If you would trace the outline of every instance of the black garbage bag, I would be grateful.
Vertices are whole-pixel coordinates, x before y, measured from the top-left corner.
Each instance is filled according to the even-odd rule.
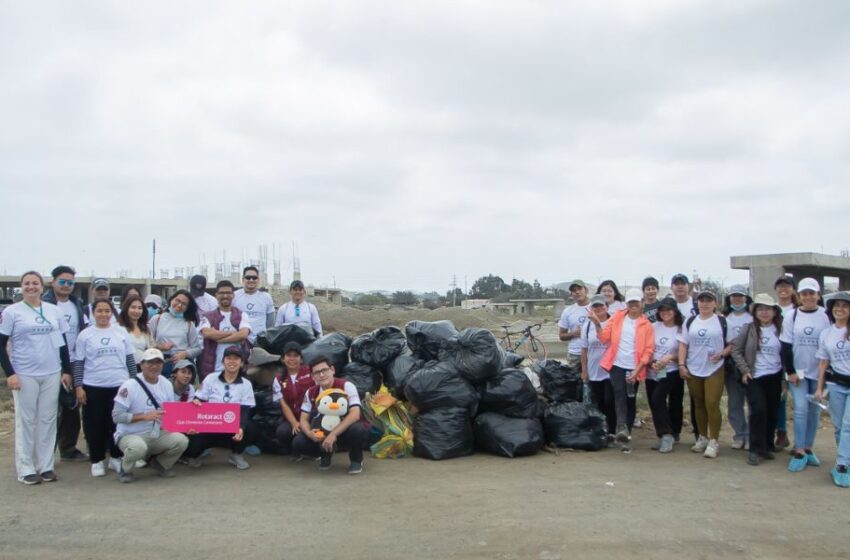
[[[263,387],[254,391],[256,405],[252,411],[251,419],[257,431],[257,439],[254,443],[264,452],[276,454],[287,453],[289,449],[283,449],[276,435],[277,429],[283,419],[282,411],[279,403],[272,400],[273,396],[271,387]]]
[[[433,409],[446,407],[467,409],[469,417],[474,416],[480,395],[459,373],[451,363],[431,361],[425,364],[408,377],[405,387],[405,393],[409,402],[415,406],[419,412],[426,412]]]
[[[351,362],[343,368],[342,372],[338,377],[344,378],[354,384],[361,399],[365,398],[366,393],[376,394],[380,387],[382,382],[381,372],[371,366],[356,362]]]
[[[383,374],[384,383],[391,392],[396,398],[405,399],[404,390],[405,385],[410,375],[425,364],[425,361],[415,357],[409,350],[406,350],[393,360],[382,370]]]
[[[289,324],[271,328],[260,334],[256,339],[256,345],[273,354],[282,354],[284,346],[289,342],[297,342],[303,348],[309,345],[315,341],[315,337],[304,329],[298,326]]]
[[[352,339],[344,334],[338,332],[334,332],[323,336],[302,350],[303,363],[310,364],[312,360],[320,356],[329,358],[338,375],[349,362],[349,349],[352,343]]]
[[[505,352],[503,362],[503,368],[516,368],[520,367],[525,357],[513,352]]]
[[[451,362],[457,369],[470,383],[479,384],[494,376],[501,370],[503,362],[503,350],[499,347],[494,335],[486,329],[474,328],[467,328],[445,342],[439,351],[439,360]]]
[[[415,320],[409,322],[405,327],[405,332],[408,346],[416,357],[426,360],[435,360],[439,358],[439,350],[447,340],[458,334],[458,331],[450,321],[444,320],[433,322],[427,322]]]
[[[351,360],[370,365],[376,368],[384,368],[406,348],[406,339],[400,328],[393,326],[385,326],[357,337],[351,344]]]
[[[607,447],[607,429],[605,416],[590,403],[572,402],[551,403],[545,410],[543,423],[547,442],[558,447],[594,451]]]
[[[495,412],[507,416],[517,418],[539,418],[541,413],[540,404],[535,388],[527,376],[521,371],[514,369],[505,369],[493,378],[489,379],[482,393],[480,404],[480,411]]]
[[[413,452],[415,456],[436,460],[448,459],[472,454],[474,450],[474,438],[472,424],[466,408],[437,408],[436,409],[417,415],[414,421],[414,445]]]
[[[487,452],[507,457],[515,457],[535,454],[543,448],[545,442],[542,424],[539,419],[519,418],[512,418],[492,412],[485,412],[476,417],[473,426],[476,445]]]
[[[532,369],[538,374],[544,393],[555,402],[563,402],[582,401],[582,381],[580,368],[572,368],[556,360],[546,360],[535,363]]]

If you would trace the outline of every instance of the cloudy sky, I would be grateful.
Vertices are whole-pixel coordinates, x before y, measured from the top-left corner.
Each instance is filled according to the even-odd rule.
[[[282,246],[284,279],[291,275],[292,242],[298,242],[304,280],[351,289],[446,290],[454,275],[460,286],[488,273],[552,283],[578,277],[635,283],[648,273],[666,279],[679,270],[731,283],[747,276],[729,269],[729,255],[805,251],[835,253],[848,247],[850,156],[850,2],[633,0],[572,2],[203,2],[0,2],[0,186],[3,196],[0,243],[1,271],[12,274],[68,262],[84,273],[148,275],[151,239],[158,239],[157,269],[255,257],[260,244]]]

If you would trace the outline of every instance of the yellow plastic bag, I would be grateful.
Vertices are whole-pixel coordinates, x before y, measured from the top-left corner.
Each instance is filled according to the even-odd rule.
[[[365,414],[368,421],[383,432],[381,439],[371,446],[370,450],[375,458],[400,458],[412,454],[413,440],[412,419],[406,405],[391,395],[384,385],[379,390],[375,395],[371,395],[366,399]]]

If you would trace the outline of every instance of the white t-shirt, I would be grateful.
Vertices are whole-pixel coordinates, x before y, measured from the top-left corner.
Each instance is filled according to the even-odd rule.
[[[248,340],[253,343],[257,336],[266,330],[266,325],[267,315],[275,313],[274,303],[270,294],[266,292],[262,292],[258,290],[250,294],[246,293],[244,289],[240,289],[235,292],[235,296],[233,302],[233,306],[239,309],[247,317],[251,327],[251,334]]]
[[[348,400],[348,405],[349,411],[356,406],[361,406],[361,402],[356,388],[353,383],[346,381],[343,389],[347,396]],[[304,400],[301,407],[301,411],[309,416],[312,410],[313,403],[311,401],[309,391],[305,395]],[[322,393],[321,389],[318,393]]]
[[[783,316],[783,330],[780,336],[782,342],[792,344],[794,360],[794,371],[808,379],[818,380],[818,363],[817,352],[820,334],[823,330],[829,328],[830,324],[824,308],[819,307],[814,311],[808,312],[799,308]]]
[[[771,327],[766,327],[761,329],[761,338],[753,369],[753,377],[756,378],[777,373],[782,370],[781,355],[781,346],[779,338],[775,328]]]
[[[655,322],[653,326],[655,346],[652,361],[656,361],[672,354],[675,356],[672,361],[668,363],[664,372],[661,376],[651,368],[647,368],[647,378],[654,379],[664,378],[666,374],[670,374],[678,371],[678,366],[679,326],[666,327],[662,322]]]
[[[850,375],[850,341],[847,340],[847,327],[839,328],[832,324],[829,328],[825,329],[820,333],[818,350],[816,354],[817,358],[821,360],[828,360],[834,371],[843,375]]]
[[[689,328],[683,328],[677,339],[688,346],[686,364],[689,374],[699,377],[709,377],[724,365],[724,360],[720,359],[717,363],[711,362],[710,357],[722,351],[725,345],[720,319],[716,315],[704,320],[697,315],[694,319]]]
[[[788,314],[795,309],[795,307],[793,303],[791,303],[785,306],[779,306],[782,311],[783,318]]]
[[[236,332],[245,328],[251,330],[251,326],[245,314],[242,314],[238,327],[234,327],[231,322],[232,311],[221,311],[223,318],[219,326],[218,330],[224,332]],[[216,356],[215,363],[213,367],[213,371],[219,371],[223,369],[222,362],[225,349],[231,346],[239,346],[239,343],[217,343],[216,348]],[[199,332],[206,328],[212,328],[208,319],[204,316],[197,327]]]
[[[677,306],[682,315],[686,319],[697,314],[694,309],[694,303],[692,298],[688,296],[688,299],[684,302],[677,302]]]
[[[727,326],[727,333],[726,340],[727,344],[732,343],[740,334],[745,326],[753,322],[753,317],[747,312],[737,314],[733,312],[726,316]]]
[[[616,312],[622,310],[627,309],[627,305],[621,301],[614,300],[608,307],[608,311],[609,315],[613,316]]]
[[[598,340],[596,328],[587,320],[581,330],[581,334],[580,341],[581,347],[587,350],[587,364],[589,381],[603,381],[609,379],[609,373],[600,366],[601,361],[610,344],[603,344]],[[608,320],[602,322],[600,329],[604,327]]]
[[[58,300],[56,304],[62,313],[69,327],[66,337],[70,358],[73,363],[75,359],[76,340],[79,333],[79,311],[76,304],[69,300],[62,302]],[[82,319],[84,327],[89,325],[89,320],[84,313]]]
[[[134,349],[134,357],[137,364],[140,364],[143,353],[147,348],[153,347],[153,343],[150,332],[141,332],[139,336],[135,336],[125,328],[121,327],[126,335],[128,340]]]
[[[574,303],[564,310],[558,323],[559,327],[572,331],[577,327],[581,328],[587,320],[590,304],[583,306]],[[580,337],[576,337],[569,340],[567,344],[567,350],[569,354],[580,355],[581,351],[581,341]]]
[[[78,361],[84,361],[83,384],[95,387],[118,387],[130,377],[127,368],[127,355],[134,355],[134,350],[123,327],[117,326],[111,326],[103,329],[93,326],[82,331],[78,338],[75,353]]]
[[[636,329],[636,321],[625,315],[623,322],[620,339],[615,358],[614,365],[623,369],[630,371],[635,369],[635,359],[636,353],[635,349]]]
[[[217,299],[208,293],[204,292],[201,296],[193,298],[198,308],[199,314],[199,320],[202,318],[203,314],[214,310],[218,309],[219,305]]]
[[[60,348],[65,345],[62,335],[68,332],[69,328],[64,316],[56,305],[45,302],[41,302],[41,307],[30,307],[26,302],[22,301],[5,308],[0,316],[0,334],[9,336],[11,343],[11,362],[16,374],[33,377],[51,375],[61,372]]]
[[[251,383],[245,376],[238,376],[233,383],[225,383],[223,372],[218,371],[209,375],[204,379],[200,389],[195,393],[195,398],[205,402],[238,404],[244,406],[252,407],[256,406],[253,388]]]
[[[119,389],[113,401],[127,408],[130,414],[145,414],[156,409],[139,383],[131,378],[124,382]],[[161,406],[165,402],[175,402],[175,397],[171,382],[160,375],[156,384],[151,384],[144,380],[143,373],[135,376],[142,381]],[[154,421],[144,421],[132,423],[116,423],[115,441],[118,442],[123,435],[150,433],[154,428]]]

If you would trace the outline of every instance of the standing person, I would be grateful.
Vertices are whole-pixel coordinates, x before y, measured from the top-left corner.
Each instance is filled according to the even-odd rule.
[[[594,404],[606,417],[609,438],[613,438],[616,431],[616,416],[613,387],[611,383],[609,372],[602,368],[600,364],[602,359],[610,344],[606,344],[599,341],[596,330],[591,321],[587,321],[581,330],[581,356],[582,380],[589,385]],[[607,308],[606,297],[600,294],[593,296],[590,300],[590,313],[596,316],[603,328],[610,318]]]
[[[784,315],[781,338],[783,353],[783,365],[787,375],[787,383],[792,396],[794,436],[793,455],[787,468],[790,472],[800,472],[808,466],[819,466],[820,462],[813,451],[813,447],[820,417],[820,408],[809,400],[817,388],[819,360],[816,355],[820,333],[829,328],[830,323],[824,308],[819,305],[820,287],[814,278],[803,278],[798,285],[799,307]]]
[[[315,385],[310,373],[309,366],[304,365],[300,345],[295,342],[288,342],[284,347],[281,358],[284,368],[284,372],[275,378],[272,385],[273,401],[280,403],[281,408],[284,419],[276,430],[276,437],[280,443],[282,452],[287,453],[291,452],[293,438],[301,431],[300,419],[301,415],[301,405],[308,390]]]
[[[119,473],[121,453],[114,439],[115,425],[112,419],[113,402],[120,386],[137,372],[134,349],[124,328],[112,324],[114,306],[109,299],[99,299],[92,303],[95,324],[81,333],[76,342],[74,368],[74,383],[77,400],[83,407],[83,427],[89,451],[92,477],[106,476],[106,450],[110,453],[109,467]]]
[[[144,298],[144,303],[149,319],[157,315],[161,312],[162,304],[162,298],[158,295],[154,294],[150,294]]]
[[[107,278],[101,277],[97,277],[92,280],[91,289],[92,301],[99,299],[110,299],[111,295],[111,286]],[[93,316],[91,303],[88,306],[89,316]],[[117,310],[113,316],[113,322],[117,320]]]
[[[169,298],[167,310],[151,319],[149,325],[154,347],[162,351],[167,360],[161,373],[166,378],[170,376],[174,363],[184,359],[193,360],[199,356],[201,351],[201,338],[196,328],[198,321],[198,313],[196,304],[190,293],[182,289],[177,291]]]
[[[270,294],[259,289],[260,279],[258,268],[252,265],[243,268],[243,287],[236,291],[233,302],[233,306],[246,314],[251,326],[251,332],[248,339],[249,343],[253,345],[257,336],[263,333],[269,327],[273,326],[275,322],[275,310],[274,303]]]
[[[837,450],[836,464],[831,473],[834,482],[838,487],[850,488],[850,329],[847,324],[850,319],[850,292],[844,291],[833,294],[826,303],[827,315],[832,325],[820,333],[818,349],[816,356],[820,360],[818,368],[819,374],[817,390],[814,397],[818,402],[823,400],[825,383],[829,391],[829,409],[833,425]]]
[[[201,275],[193,275],[190,280],[190,293],[196,304],[197,308],[198,322],[205,313],[215,310],[218,306],[218,302],[213,296],[206,292],[207,280],[205,276]]]
[[[141,361],[141,357],[145,350],[153,346],[153,343],[148,325],[148,319],[147,310],[142,300],[139,296],[130,295],[123,303],[118,319],[118,324],[123,328],[127,335],[130,342],[134,349],[134,359],[138,365]]]
[[[344,379],[335,378],[335,369],[328,357],[320,356],[310,362],[311,375],[316,385],[308,389],[301,407],[302,413],[300,417],[301,431],[295,437],[292,445],[294,453],[306,456],[320,456],[319,470],[330,470],[333,455],[337,447],[337,443],[349,449],[350,464],[347,472],[353,476],[363,471],[363,449],[368,440],[368,430],[361,421],[361,402],[355,386]],[[313,433],[310,423],[317,414],[317,406],[322,394],[331,389],[345,391],[348,403],[348,411],[339,424],[322,438]]]
[[[195,395],[193,401],[197,406],[203,402],[240,404],[240,430],[235,434],[209,433],[194,434],[191,438],[186,455],[189,459],[188,465],[196,468],[201,466],[200,457],[205,450],[215,447],[230,449],[231,454],[228,462],[240,470],[248,469],[251,465],[244,459],[243,450],[256,439],[256,431],[250,419],[252,409],[256,404],[252,384],[242,373],[243,360],[242,353],[238,347],[230,346],[224,350],[223,369],[203,379],[201,388]]]
[[[298,326],[309,332],[317,338],[322,337],[322,327],[317,308],[311,303],[305,301],[306,294],[304,285],[301,280],[294,280],[290,285],[290,294],[291,300],[279,308],[274,326],[293,324]]]
[[[684,319],[672,297],[658,301],[657,320],[653,323],[654,349],[652,360],[647,374],[646,389],[658,441],[653,448],[662,453],[672,452],[675,440],[674,435],[680,432],[682,419],[681,398],[678,399],[678,417],[674,422],[675,399],[670,399],[672,387],[683,384],[678,369],[678,337],[680,336]]]
[[[673,276],[671,280],[671,292],[673,297],[677,303],[680,313],[687,319],[698,314],[697,306],[694,302],[691,296],[691,289],[688,277],[682,273],[678,273]]]
[[[615,407],[618,422],[616,440],[624,445],[623,451],[630,452],[630,431],[634,420],[628,416],[628,398],[636,394],[635,384],[645,377],[647,367],[652,359],[654,348],[654,338],[652,326],[643,314],[641,290],[632,289],[627,292],[626,301],[627,308],[616,313],[604,327],[596,316],[592,314],[588,318],[594,325],[600,342],[610,344],[600,363],[601,367],[609,372],[614,391]]]
[[[578,369],[581,364],[581,329],[587,320],[590,307],[590,303],[586,284],[580,280],[574,280],[568,287],[573,303],[563,311],[558,323],[559,329],[559,339],[567,343],[567,355],[565,363],[571,368]]]
[[[747,398],[747,391],[734,360],[726,359],[725,385],[727,396],[727,409],[728,421],[734,432],[733,437],[732,449],[744,449],[748,447],[749,434],[747,418],[744,409],[744,403]],[[732,285],[725,299],[725,305],[723,313],[727,322],[727,345],[731,345],[749,323],[753,323],[753,316],[748,312],[753,299],[748,296],[748,289],[742,285]]]
[[[7,384],[13,395],[15,414],[15,460],[18,480],[27,485],[56,481],[58,478],[54,471],[54,448],[56,444],[58,402],[60,383],[70,388],[72,384],[71,365],[65,335],[69,328],[64,316],[57,306],[40,300],[44,289],[42,276],[34,271],[28,271],[21,276],[22,301],[5,308],[0,316],[0,364],[7,377]],[[12,352],[11,360],[6,346],[10,341]]]
[[[773,445],[777,411],[782,388],[782,371],[780,335],[782,327],[782,317],[781,310],[769,294],[757,294],[750,308],[751,314],[755,316],[754,320],[744,326],[741,333],[734,341],[732,351],[733,358],[746,390],[747,399],[750,412],[749,421],[749,449],[748,464],[759,465],[762,459],[775,459]]]
[[[657,314],[660,303],[658,299],[659,288],[659,284],[658,280],[650,276],[643,279],[641,288],[643,295],[644,314],[651,323],[655,323],[657,319]]]
[[[171,478],[175,476],[172,466],[187,448],[189,441],[186,435],[167,431],[162,428],[161,421],[163,412],[162,403],[175,401],[172,384],[160,375],[164,364],[164,357],[161,351],[155,348],[150,348],[143,353],[141,365],[141,373],[124,382],[119,389],[114,401],[112,417],[116,425],[115,439],[123,455],[119,473],[119,482],[128,483],[135,481],[133,470],[138,462],[145,461],[163,478]]]
[[[679,337],[678,363],[680,374],[686,381],[691,395],[699,434],[696,442],[691,449],[694,452],[702,452],[706,458],[715,458],[719,451],[719,437],[722,420],[720,405],[725,379],[724,360],[731,351],[725,344],[727,326],[725,318],[715,314],[716,306],[716,297],[712,292],[705,290],[698,294],[697,299],[699,314],[687,319]]]
[[[83,305],[82,301],[73,294],[76,283],[75,279],[76,273],[72,266],[60,265],[53,269],[51,273],[52,278],[51,289],[44,292],[42,300],[55,305],[60,309],[69,327],[66,338],[70,360],[72,364],[75,358],[74,353],[77,337],[89,323],[89,307]],[[77,461],[88,460],[88,456],[77,448],[81,428],[80,407],[69,408],[61,407],[58,416],[58,434],[57,443],[60,453],[60,458],[64,461]]]
[[[129,297],[135,296],[141,299],[142,295],[141,289],[136,286],[132,285],[127,285],[122,289],[121,298],[121,309],[123,309],[124,304]],[[119,312],[120,315],[120,309]]]
[[[613,280],[603,280],[597,288],[596,294],[600,294],[605,297],[608,308],[608,312],[613,316],[616,312],[626,308],[626,306],[623,302],[624,299],[617,286]]]
[[[787,275],[783,275],[776,280],[774,284],[774,289],[777,299],[779,307],[781,308],[783,317],[792,312],[798,306],[799,302],[793,277]],[[787,404],[786,393],[783,386],[783,391],[780,400],[777,421],[776,437],[775,446],[781,449],[787,448],[791,443],[787,436]]]
[[[234,346],[242,352],[243,358],[247,355],[247,346],[246,341],[251,332],[250,324],[247,318],[239,309],[232,306],[234,295],[234,286],[229,280],[222,280],[217,283],[215,295],[217,302],[217,309],[203,314],[198,329],[204,340],[200,363],[201,380],[214,371],[220,371],[225,350]]]

